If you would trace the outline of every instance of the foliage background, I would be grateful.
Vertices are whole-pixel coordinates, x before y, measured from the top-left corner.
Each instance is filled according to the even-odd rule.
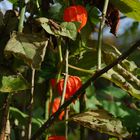
[[[77,35],[76,28],[78,24],[64,25],[64,29],[62,32],[56,29],[52,29],[53,25],[46,21],[51,18],[59,25],[63,22],[62,16],[64,8],[67,7],[67,1],[48,1],[49,5],[41,5],[41,1],[30,1],[26,8],[27,13],[24,22],[23,34],[13,33],[13,32],[18,31],[19,19],[19,12],[17,8],[19,5],[18,1],[14,0],[9,0],[13,7],[12,8],[18,11],[8,11],[9,7],[6,7],[1,1],[1,9],[5,8],[0,15],[0,93],[0,128],[2,128],[5,110],[4,106],[8,97],[9,108],[10,132],[10,137],[12,140],[17,139],[27,139],[30,110],[30,100],[32,95],[30,94],[32,74],[32,68],[36,69],[35,79],[34,104],[32,110],[32,136],[49,117],[48,110],[48,102],[50,102],[50,79],[57,77],[58,72],[60,67],[58,45],[59,45],[58,36],[62,36],[62,48],[63,58],[65,58],[65,54],[66,46],[68,45],[70,54],[69,55],[69,64],[81,68],[79,71],[69,67],[69,75],[78,75],[84,84],[91,75],[91,73],[95,72],[97,63],[97,53],[96,49],[98,37],[99,19],[100,12],[99,12],[97,7],[94,7],[88,3],[84,5],[87,9],[89,14],[87,25],[82,29],[81,33]],[[131,137],[125,139],[139,139],[140,133],[140,111],[139,113],[140,106],[139,99],[135,98],[135,89],[136,89],[139,97],[139,68],[140,64],[139,59],[139,49],[128,58],[129,61],[125,62],[122,64],[127,72],[132,74],[132,79],[136,79],[137,81],[132,80],[125,76],[115,68],[107,75],[103,76],[96,81],[93,81],[86,90],[85,105],[83,111],[98,110],[102,110],[98,115],[103,117],[103,120],[93,115],[96,125],[88,127],[88,120],[89,116],[83,115],[85,118],[75,120],[77,116],[71,121],[72,117],[79,113],[79,100],[77,100],[75,104],[70,104],[69,119],[70,119],[69,124],[68,139],[82,139],[80,136],[80,128],[79,123],[82,124],[84,119],[85,134],[83,138],[90,140],[94,139],[98,140],[107,139],[118,139],[128,133],[132,135]],[[139,39],[140,31],[140,24],[139,26],[140,15],[139,0],[131,0],[130,4],[126,0],[121,0],[117,4],[114,0],[115,5],[121,12],[121,16],[120,25],[117,34],[117,38],[113,35],[109,33],[110,27],[105,26],[103,34],[103,59],[102,67],[103,67],[109,64],[108,59],[113,60],[118,57],[117,51],[110,46],[115,46],[121,53],[128,49],[130,45]],[[49,135],[65,135],[65,121],[57,120],[39,139],[45,139]],[[125,79],[133,88],[132,92],[121,85],[121,81]],[[112,118],[121,121],[122,124],[118,125],[113,125],[110,120]],[[46,53],[43,61],[42,58],[44,48],[46,41],[47,42]],[[109,128],[118,127],[111,133],[109,133]],[[53,99],[59,95],[55,92],[52,96]],[[83,4],[83,1],[77,0],[76,4]],[[115,74],[121,76],[116,78],[112,77],[115,71]],[[39,2],[41,9],[37,9],[37,2]],[[71,33],[66,31],[70,31],[70,28],[76,29]],[[123,1],[125,5],[124,7],[120,6],[122,1]],[[104,111],[107,111],[108,116],[104,115]],[[70,38],[68,44],[66,37]],[[62,73],[65,73],[65,68],[63,68]],[[46,19],[42,19],[39,17],[46,17]],[[101,125],[102,130],[98,129]],[[107,128],[105,132],[103,127]],[[73,4],[71,0],[69,4]],[[36,17],[39,21],[35,21]],[[82,69],[87,69],[84,71],[80,70]],[[115,131],[120,130],[119,133]]]

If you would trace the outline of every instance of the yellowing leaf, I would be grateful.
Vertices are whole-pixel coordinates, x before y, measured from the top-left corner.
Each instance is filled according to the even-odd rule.
[[[72,116],[72,120],[78,123],[83,126],[93,130],[100,131],[98,132],[104,133],[117,137],[121,138],[125,138],[129,136],[130,135],[128,131],[127,131],[125,127],[123,127],[122,122],[118,119],[114,118],[107,112],[103,110],[95,110],[93,111],[94,110],[86,112],[85,112],[77,115],[73,117]]]

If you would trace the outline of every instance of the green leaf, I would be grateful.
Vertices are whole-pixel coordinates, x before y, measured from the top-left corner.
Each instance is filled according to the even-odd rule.
[[[140,1],[138,0],[112,0],[111,2],[125,15],[136,20],[136,21],[140,21]]]
[[[96,71],[96,67],[95,67],[97,63],[96,55],[96,51],[94,50],[88,50],[84,49],[82,50],[81,48],[81,51],[79,47],[79,50],[77,47],[77,49],[73,55],[71,55],[71,57],[69,59],[69,64],[73,66],[77,67],[77,69],[81,70],[79,71],[74,70],[76,69],[71,69],[73,67],[70,67],[70,72],[72,74],[83,76],[86,76],[95,72]]]
[[[135,135],[140,135],[140,113],[138,109],[138,111],[134,110],[130,110],[129,112],[130,114],[129,115],[124,117],[122,120],[122,121],[124,125],[125,126],[126,126],[129,131]]]
[[[57,2],[51,5],[50,6],[49,10],[49,14],[51,17],[51,19],[55,19],[56,21],[60,21],[60,17],[62,16],[61,13],[62,15],[61,8],[62,10],[62,5],[59,3]]]
[[[7,0],[13,4],[17,3],[19,1],[17,0]]]
[[[63,24],[62,22],[60,26],[62,27],[62,31],[60,33],[61,36],[64,36],[69,38],[73,40],[75,40],[77,36],[77,28],[79,24],[77,22],[77,24],[73,22],[63,22]],[[77,26],[76,27],[76,25],[77,25]]]
[[[29,116],[25,113],[21,111],[17,108],[13,107],[10,107],[10,117],[11,117],[15,120],[16,119],[18,123],[19,126],[23,125],[23,126],[28,124],[28,122]],[[33,130],[31,131],[35,132],[39,127],[41,127],[44,122],[45,121],[39,118],[32,117],[32,123],[33,127],[32,128]]]
[[[49,19],[45,18],[39,18],[38,17],[37,22],[39,22],[40,25],[41,23],[41,25],[46,32],[52,35],[58,36],[62,36],[67,37],[73,40],[75,40],[77,35],[77,25],[79,25],[78,23],[70,22],[64,22],[60,24],[60,25],[53,21]]]
[[[122,122],[118,119],[113,118],[110,114],[103,110],[93,110],[95,111],[90,111],[86,112],[76,115],[73,117],[72,116],[72,120],[85,127],[90,129],[98,131],[102,133],[104,133],[117,137],[121,138],[125,138],[129,136],[130,136],[129,132],[127,131],[125,127],[123,127]]]
[[[111,102],[103,100],[100,100],[100,102],[101,102],[104,109],[113,115],[113,116],[122,118],[129,115],[129,113],[127,109],[119,102]]]
[[[48,43],[48,39],[44,38],[39,37],[41,36],[30,34],[19,34],[13,33],[12,36],[8,42],[5,48],[5,53],[8,57],[10,53],[11,54],[12,54],[18,58],[22,59],[23,60],[30,66],[36,69],[39,69],[43,60],[44,55],[45,51],[46,48]]]
[[[25,79],[20,75],[16,75],[6,76],[0,75],[0,92],[15,92],[28,89],[29,87],[29,85]]]
[[[116,98],[119,100],[122,99],[128,95],[127,92],[117,87],[111,86],[108,87],[102,90],[104,95],[105,93],[107,97],[108,96],[112,96],[113,99]]]
[[[92,7],[94,8],[90,9],[89,14],[89,18],[91,22],[95,25],[96,25],[100,22],[99,17],[100,13],[98,9],[96,7]]]

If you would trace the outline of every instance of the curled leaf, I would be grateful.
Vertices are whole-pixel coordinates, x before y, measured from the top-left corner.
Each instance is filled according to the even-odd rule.
[[[122,122],[120,120],[113,117],[107,112],[103,110],[95,110],[93,111],[94,110],[86,112],[85,112],[77,115],[73,117],[72,116],[72,120],[87,128],[94,130],[96,130],[102,133],[104,133],[115,136],[121,138],[125,138],[130,136],[129,132],[127,131],[125,127],[123,127]]]
[[[120,14],[118,9],[116,8],[111,4],[110,3],[107,11],[106,19],[107,18],[106,22],[108,26],[109,25],[111,27],[110,32],[116,36],[116,31],[117,33],[120,19]]]

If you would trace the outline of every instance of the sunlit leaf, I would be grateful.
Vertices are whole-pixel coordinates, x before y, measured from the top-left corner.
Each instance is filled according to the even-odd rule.
[[[138,0],[113,0],[111,1],[116,7],[117,5],[117,7],[121,12],[127,16],[136,20],[136,21],[140,21],[140,1]]]
[[[17,119],[20,125],[24,125],[28,123],[28,120],[29,116],[25,113],[21,111],[17,108],[13,107],[10,107],[10,115],[12,118]],[[33,127],[40,127],[44,122],[44,121],[38,118],[34,118],[33,116],[32,121]]]
[[[39,36],[31,34],[19,34],[13,33],[12,36],[8,42],[5,48],[5,53],[8,57],[9,54],[12,54],[17,57],[23,60],[30,66],[36,69],[39,69],[43,60],[43,56],[45,51],[45,49],[48,43],[48,40],[46,38],[42,38]]]
[[[120,103],[122,102],[112,102],[103,100],[99,102],[103,103],[102,104],[103,108],[113,115],[113,116],[117,117],[121,117],[122,118],[129,115],[128,109],[127,111],[126,108]]]
[[[75,22],[64,22],[61,24],[62,30],[60,33],[60,35],[67,37],[73,40],[75,40],[77,35],[77,31],[76,24],[73,23]],[[78,23],[77,22],[77,24],[78,24]]]
[[[13,4],[17,3],[19,1],[17,0],[7,0]]]
[[[118,119],[113,118],[112,116],[105,111],[103,110],[93,110],[95,111],[90,111],[86,112],[76,115],[73,117],[72,116],[72,120],[83,126],[93,130],[99,131],[99,132],[108,134],[114,136],[122,138],[125,138],[129,136],[130,135],[128,131],[127,131],[125,127],[123,127],[122,122]]]
[[[27,90],[25,89],[29,88],[29,86],[26,80],[20,75],[16,75],[6,76],[0,75],[0,92],[13,92],[11,93],[23,90]]]
[[[39,18],[38,17],[37,22],[39,22],[46,32],[52,35],[58,36],[62,36],[67,37],[73,40],[75,40],[77,35],[77,23],[71,22],[62,22],[60,25],[53,21],[46,18]]]

